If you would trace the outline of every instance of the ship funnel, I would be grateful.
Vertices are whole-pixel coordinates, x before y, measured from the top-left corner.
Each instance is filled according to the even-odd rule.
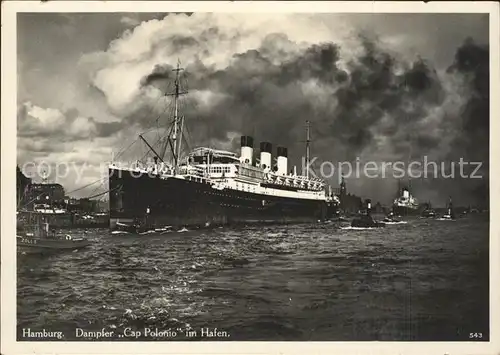
[[[253,138],[250,136],[242,136],[241,139],[241,162],[252,164],[253,156]]]
[[[280,175],[286,175],[288,170],[287,162],[287,148],[283,147],[277,147],[277,174]]]
[[[269,168],[270,170],[271,166],[271,160],[272,144],[268,142],[261,142],[260,145],[260,166],[264,169]]]
[[[409,192],[407,188],[403,188],[403,197],[407,199],[408,197],[409,199]]]

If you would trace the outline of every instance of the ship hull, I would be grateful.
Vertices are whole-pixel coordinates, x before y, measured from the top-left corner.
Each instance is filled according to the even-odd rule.
[[[198,227],[244,223],[293,223],[314,222],[327,219],[336,211],[336,207],[329,205],[325,200],[313,200],[292,198],[259,194],[225,188],[222,190],[214,189],[210,183],[197,182],[173,177],[165,179],[144,174],[140,176],[135,176],[128,171],[110,168],[109,172],[110,206],[110,226],[112,230],[119,229],[125,225],[138,224],[152,228],[160,228],[166,226],[177,226],[181,227],[194,226]]]
[[[393,208],[393,212],[395,215],[404,216],[415,216],[420,215],[421,211],[422,210],[418,207],[414,207],[402,206],[394,205]]]
[[[84,248],[89,246],[90,242],[86,239],[74,240],[64,240],[41,238],[17,237],[17,248],[19,252],[43,252],[57,250],[72,250]]]

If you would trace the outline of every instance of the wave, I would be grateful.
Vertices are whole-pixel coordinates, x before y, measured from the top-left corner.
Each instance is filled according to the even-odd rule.
[[[349,226],[345,227],[340,227],[340,229],[345,230],[376,230],[381,228],[379,227],[356,227]]]
[[[114,235],[125,234],[129,234],[129,232],[116,230],[114,231],[112,231],[111,234]]]

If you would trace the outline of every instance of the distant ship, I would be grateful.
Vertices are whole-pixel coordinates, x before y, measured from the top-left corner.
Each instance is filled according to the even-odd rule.
[[[417,199],[412,196],[408,187],[405,187],[400,190],[399,196],[394,199],[393,204],[392,211],[394,215],[399,216],[418,215],[420,211],[420,206]]]
[[[181,149],[184,129],[184,117],[179,114],[178,96],[187,92],[181,91],[179,73],[182,69],[177,64],[173,95],[174,112],[168,136],[164,137],[162,147],[156,151],[143,135],[138,135],[154,157],[152,162],[129,164],[111,163],[109,167],[110,223],[111,230],[137,231],[141,229],[156,229],[171,226],[207,226],[257,222],[289,223],[300,222],[315,222],[328,219],[337,212],[340,201],[323,180],[308,174],[298,175],[296,169],[289,172],[287,147],[276,147],[276,163],[273,159],[273,145],[269,142],[260,142],[260,160],[254,153],[254,138],[247,135],[240,136],[240,154],[210,147],[199,147],[182,156]],[[306,124],[306,165],[309,161],[310,151],[309,122]],[[165,156],[168,147],[172,153],[168,162]]]
[[[433,218],[437,217],[437,213],[436,212],[432,207],[431,203],[429,201],[425,206],[424,210],[422,211],[421,216],[423,218]]]
[[[447,212],[440,218],[443,219],[453,220],[456,218],[455,215],[454,211],[451,197],[450,196],[449,201],[447,207]]]

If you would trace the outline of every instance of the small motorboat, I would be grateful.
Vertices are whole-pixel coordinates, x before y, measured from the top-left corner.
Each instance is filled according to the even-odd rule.
[[[138,225],[136,224],[127,224],[119,222],[117,222],[116,225],[115,230],[112,232],[120,232],[114,234],[125,233],[137,233]]]
[[[396,219],[394,214],[395,213],[391,212],[382,220],[382,222],[387,223],[397,223],[401,222],[400,220]]]
[[[54,250],[73,250],[83,248],[88,246],[92,243],[85,238],[75,238],[68,234],[60,234],[55,231],[55,229],[50,230],[49,223],[45,222],[39,217],[36,223],[31,224],[29,223],[19,227],[17,235],[17,247],[20,252],[40,252]]]
[[[456,219],[452,216],[453,215],[447,214],[444,215],[439,218],[442,220],[452,220]]]

